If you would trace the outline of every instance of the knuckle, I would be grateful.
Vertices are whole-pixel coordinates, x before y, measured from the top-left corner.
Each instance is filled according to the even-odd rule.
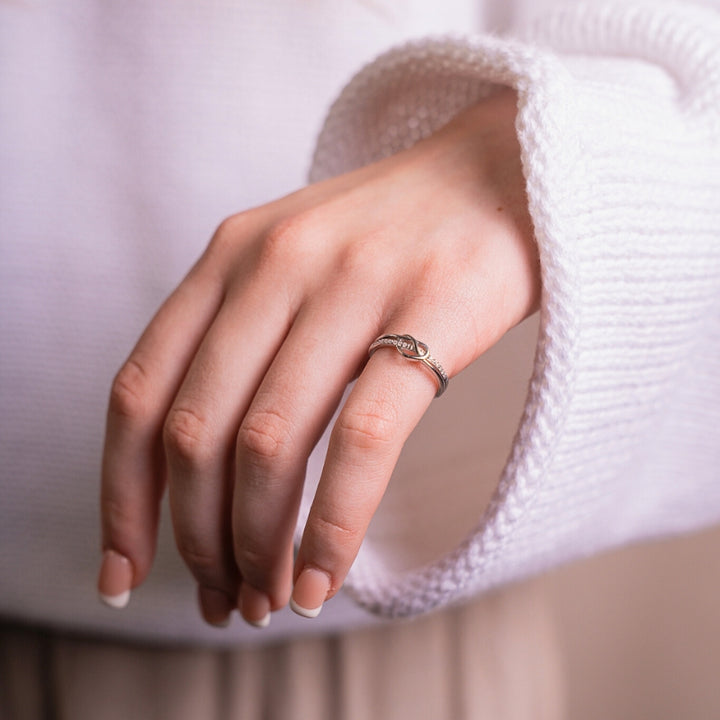
[[[256,573],[273,565],[277,560],[274,554],[269,551],[250,544],[246,541],[237,543],[235,555],[238,566],[245,575],[252,570]]]
[[[150,409],[150,397],[151,383],[144,367],[136,360],[131,357],[122,367],[115,377],[111,389],[109,405],[109,409],[112,414],[130,420],[138,421],[148,416]]]
[[[269,589],[273,584],[273,579],[280,560],[276,553],[261,548],[246,542],[236,542],[235,553],[235,561],[243,578],[258,589]]]
[[[245,213],[241,213],[229,216],[222,220],[217,227],[208,245],[208,253],[214,255],[219,253],[222,255],[228,246],[234,246],[237,241],[238,236],[244,228],[245,222]]]
[[[217,227],[196,267],[198,271],[204,272],[222,285],[226,283],[232,268],[237,268],[238,258],[245,258],[245,252],[238,253],[238,249],[247,249],[255,236],[258,223],[258,219],[253,209],[224,218]]]
[[[350,546],[355,546],[362,540],[363,534],[362,529],[352,523],[349,518],[332,518],[324,515],[313,518],[313,530],[320,545],[326,548]]]
[[[418,272],[421,277],[428,279],[432,282],[442,283],[447,280],[448,276],[457,276],[457,268],[446,258],[435,253],[425,253],[419,260],[419,265]]]
[[[270,262],[280,261],[285,262],[289,259],[296,259],[304,256],[308,248],[308,241],[314,234],[313,228],[315,224],[314,214],[309,211],[284,218],[274,223],[264,236],[261,254],[262,258]]]
[[[237,213],[226,217],[219,223],[213,235],[213,239],[221,239],[226,238],[229,236],[234,236],[237,231],[238,226],[242,224],[243,214],[241,213]]]
[[[209,581],[216,584],[218,575],[221,570],[221,563],[219,557],[205,544],[190,534],[186,533],[177,539],[176,543],[178,551],[188,567],[196,578],[200,581]]]
[[[211,430],[207,421],[195,411],[189,408],[178,407],[171,410],[164,425],[163,440],[168,454],[190,463],[199,464],[208,459],[212,455],[214,443]]]
[[[377,450],[392,444],[396,422],[396,413],[388,401],[377,401],[371,405],[357,409],[344,411],[337,420],[336,433],[341,444],[364,450]]]
[[[362,276],[368,272],[368,266],[373,264],[372,262],[374,253],[371,254],[370,240],[366,237],[361,237],[343,247],[339,250],[336,263],[337,267],[336,271],[338,275],[351,277]]]
[[[394,255],[391,245],[388,241],[384,230],[366,231],[337,250],[336,271],[339,276],[359,278],[365,281],[369,281],[386,278],[394,269]]]
[[[286,456],[290,449],[292,436],[290,423],[285,417],[274,411],[267,410],[253,413],[247,417],[240,429],[238,436],[238,448],[240,455],[256,463],[262,464],[272,461],[276,461]]]

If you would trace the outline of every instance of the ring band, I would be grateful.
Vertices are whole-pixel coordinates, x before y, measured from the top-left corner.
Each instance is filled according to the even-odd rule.
[[[428,346],[409,335],[385,334],[378,337],[369,347],[368,354],[372,355],[374,351],[382,347],[394,347],[404,357],[410,360],[419,362],[432,371],[438,383],[438,389],[435,397],[440,397],[448,385],[449,379],[441,364],[429,354]]]

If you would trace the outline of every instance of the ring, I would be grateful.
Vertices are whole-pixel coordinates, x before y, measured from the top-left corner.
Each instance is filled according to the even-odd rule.
[[[438,388],[435,398],[440,397],[447,387],[449,382],[448,376],[440,363],[429,354],[428,346],[409,335],[385,334],[378,337],[369,347],[368,354],[372,355],[379,347],[394,347],[404,357],[410,360],[419,362],[432,371],[438,383]]]

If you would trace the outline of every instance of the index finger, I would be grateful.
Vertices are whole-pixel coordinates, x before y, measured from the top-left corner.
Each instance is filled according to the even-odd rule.
[[[356,383],[332,431],[326,461],[306,526],[296,562],[291,608],[305,617],[316,617],[324,602],[339,590],[357,554],[370,522],[382,498],[404,444],[436,395],[438,384],[431,371],[417,362],[410,361],[390,347],[380,349],[372,355]]]

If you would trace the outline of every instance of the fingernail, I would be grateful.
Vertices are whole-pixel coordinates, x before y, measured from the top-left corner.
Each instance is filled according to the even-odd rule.
[[[199,586],[198,591],[198,600],[204,620],[213,626],[221,628],[226,627],[230,624],[230,614],[235,606],[233,601],[230,596],[221,591],[203,586]]]
[[[124,608],[128,603],[130,598],[133,575],[133,567],[127,558],[113,550],[105,550],[98,579],[98,590],[100,599],[108,606],[119,609]]]
[[[260,628],[266,628],[270,623],[270,602],[268,596],[244,582],[240,591],[239,604],[241,613],[244,620],[255,627]]]
[[[305,568],[296,581],[290,601],[290,607],[296,613],[304,617],[311,618],[317,617],[322,609],[325,600],[330,587],[330,578],[325,572],[312,568]]]

